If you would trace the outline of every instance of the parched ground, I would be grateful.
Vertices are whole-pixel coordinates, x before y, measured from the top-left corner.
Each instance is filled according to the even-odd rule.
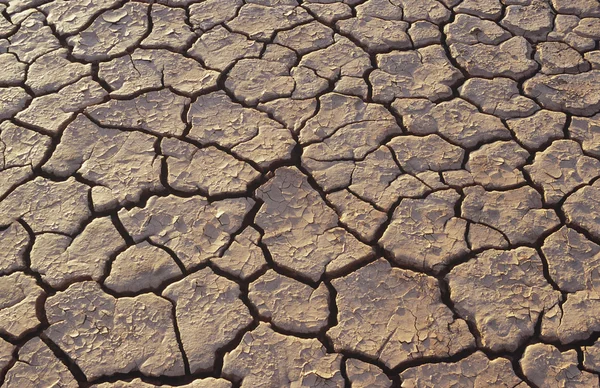
[[[0,387],[5,388],[54,387],[142,388],[155,387],[221,388],[346,387],[358,388],[431,387],[589,388],[600,384],[600,0],[0,0]]]

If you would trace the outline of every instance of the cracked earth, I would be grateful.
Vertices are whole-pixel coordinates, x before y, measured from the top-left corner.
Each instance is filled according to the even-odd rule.
[[[599,387],[600,367],[600,1],[591,0],[0,0],[0,386],[8,388],[51,387],[145,388],[154,386],[200,388],[367,387]]]

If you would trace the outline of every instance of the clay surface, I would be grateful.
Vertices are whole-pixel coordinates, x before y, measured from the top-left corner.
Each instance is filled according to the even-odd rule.
[[[593,0],[0,0],[0,388],[74,387],[93,388],[347,388],[541,388],[600,387],[600,1]]]

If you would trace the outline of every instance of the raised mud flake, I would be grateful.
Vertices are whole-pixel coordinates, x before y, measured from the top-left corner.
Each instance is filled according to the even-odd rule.
[[[581,144],[583,150],[595,157],[600,157],[600,114],[588,118],[584,117],[572,117],[571,124],[568,129],[570,136]]]
[[[370,152],[376,149],[385,138],[402,132],[395,119],[383,106],[371,103],[365,103],[361,98],[335,93],[329,93],[319,98],[321,110],[315,116],[308,120],[299,135],[300,144],[305,145],[302,158],[320,161],[333,161],[353,158],[362,159]]]
[[[91,214],[88,204],[89,187],[77,181],[72,177],[63,182],[54,182],[42,177],[37,178],[18,187],[7,196],[0,204],[0,225],[7,225],[19,219],[24,220],[32,229],[34,233],[49,232],[62,233],[71,235],[79,230],[80,224],[88,218]],[[55,217],[58,213],[61,217]]]
[[[540,149],[543,145],[549,141],[558,139],[564,136],[563,128],[566,122],[566,115],[561,112],[555,112],[547,110],[540,110],[531,116],[524,118],[520,118],[510,119],[506,121],[507,126],[512,131],[519,142],[529,149],[536,150]],[[575,133],[571,133],[573,137],[576,137]],[[576,121],[574,117],[573,122]]]
[[[269,248],[275,263],[313,281],[319,280],[324,273],[335,273],[350,265],[368,258],[372,252],[372,248],[360,242],[348,232],[338,226],[338,218],[333,209],[329,208],[314,189],[309,184],[306,177],[295,168],[284,167],[276,170],[274,177],[258,189],[256,195],[264,202],[255,219],[256,224],[264,230],[263,243]]]
[[[496,20],[501,16],[503,8],[501,2],[498,0],[464,0],[454,7],[453,6],[453,11],[466,14],[473,15],[479,17],[483,19],[489,19]]]
[[[43,23],[45,18],[42,13],[34,11],[27,16],[21,23],[19,29],[12,35],[8,39],[10,43],[8,51],[17,55],[21,62],[31,63],[37,58],[44,54],[54,50],[59,49],[61,45],[57,38],[53,35],[52,30]]]
[[[320,22],[314,21],[307,24],[300,25],[290,30],[286,30],[278,32],[275,37],[273,43],[282,45],[290,48],[300,55],[303,55],[309,52],[324,48],[334,43],[334,31]]]
[[[432,193],[423,199],[404,199],[395,210],[390,224],[379,241],[382,246],[393,254],[394,260],[403,265],[422,270],[428,270],[439,271],[454,260],[469,252],[465,239],[466,221],[455,216],[454,208],[461,196],[453,190],[445,190]]]
[[[598,276],[600,269],[600,246],[590,241],[582,234],[564,225],[562,228],[551,235],[545,240],[541,249],[548,263],[549,271],[550,276],[560,289],[562,291],[571,293],[585,290],[600,289],[600,284]]]
[[[0,333],[17,339],[30,332],[36,329],[41,323],[37,316],[37,307],[38,303],[45,294],[44,290],[37,285],[35,278],[20,272],[16,272],[5,276],[0,276]]]
[[[507,140],[511,138],[511,134],[498,117],[484,113],[480,113],[476,107],[463,99],[456,98],[451,100],[435,104],[425,99],[397,99],[392,104],[393,109],[403,117],[403,121],[409,132],[419,135],[437,133],[455,144],[465,148],[469,148],[493,140]]]
[[[16,346],[0,338],[0,379],[4,378],[4,373],[9,365],[13,359],[13,353],[16,348]]]
[[[525,4],[515,4],[507,6],[503,18],[500,22],[500,24],[517,36],[522,36],[534,42],[542,41],[546,39],[549,32],[552,30],[555,16],[550,4],[545,0],[530,0]]]
[[[387,212],[400,197],[422,197],[432,189],[426,183],[413,175],[403,174],[393,157],[391,147],[383,146],[367,155],[364,160],[355,162],[351,166],[348,176],[348,189],[360,198],[373,204]]]
[[[512,368],[511,362],[505,358],[497,358],[491,361],[483,352],[479,351],[457,362],[449,363],[426,364],[419,366],[410,368],[401,373],[402,387],[409,388],[461,387],[468,388],[488,387],[509,388],[517,387],[522,388],[527,387],[527,384],[523,383],[520,378],[516,376]]]
[[[600,293],[594,288],[590,290],[579,291],[568,295],[563,304],[555,307],[545,314],[541,329],[541,338],[546,341],[550,341],[554,343],[559,342],[562,344],[567,344],[590,339],[593,333],[600,330],[600,320],[599,316],[600,306]]]
[[[450,44],[450,49],[451,55],[455,58],[459,65],[467,71],[471,76],[488,78],[495,77],[507,77],[518,81],[533,74],[537,70],[538,65],[535,61],[531,59],[532,49],[528,41],[522,37],[514,37],[497,45],[491,45],[480,43],[470,45],[461,43]]]
[[[542,202],[540,194],[532,188],[527,186],[505,191],[486,191],[480,186],[464,188],[465,197],[462,206],[462,217],[471,221],[489,226],[501,232],[513,245],[534,242],[545,233],[559,225],[560,221],[553,210],[542,208]]]
[[[199,29],[204,32],[220,24],[231,20],[238,15],[239,10],[244,4],[244,0],[206,0],[199,3],[194,3],[189,6],[189,20],[194,29]]]
[[[27,108],[16,115],[17,119],[27,124],[38,127],[51,134],[57,134],[67,122],[73,118],[77,112],[83,110],[85,107],[102,102],[108,93],[96,82],[90,77],[84,77],[78,81],[62,88],[58,92],[36,97]]]
[[[356,77],[364,77],[365,73],[371,68],[371,63],[369,55],[363,50],[357,46],[347,38],[335,33],[334,38],[335,43],[323,49],[306,54],[301,59],[298,66],[313,69],[319,77],[325,78],[331,81],[337,80],[341,77],[345,76]]]
[[[360,97],[361,99],[366,100],[368,99],[369,88],[365,79],[358,77],[343,77],[335,83],[334,91],[342,94]]]
[[[497,77],[490,80],[479,78],[472,78],[466,81],[459,89],[460,96],[479,107],[484,112],[505,119],[530,116],[541,108],[532,100],[526,97],[519,95],[519,92],[516,81],[508,78]]]
[[[418,21],[412,23],[410,27],[407,31],[414,47],[419,48],[434,44],[440,44],[442,39],[441,33],[439,29],[435,24],[425,21]]]
[[[318,287],[314,288],[291,278],[282,275],[272,270],[268,271],[249,285],[249,300],[258,309],[258,314],[278,328],[297,333],[317,333],[328,324],[329,308],[329,293],[324,283],[320,283]]]
[[[212,29],[202,34],[194,44],[188,51],[191,56],[200,60],[209,68],[215,69],[223,71],[237,60],[243,58],[258,58],[264,44],[259,42],[249,39],[244,35],[239,33],[231,32],[221,26],[217,26]],[[207,3],[208,1],[199,4]]]
[[[231,388],[231,382],[224,379],[209,377],[210,378],[198,379],[187,384],[174,386],[161,384],[160,387],[167,388],[177,388],[175,387],[184,388]],[[157,385],[143,382],[139,377],[128,382],[120,381],[110,383],[108,382],[92,386],[96,388],[152,388],[159,387]]]
[[[457,14],[454,21],[444,27],[448,44],[460,43],[469,45],[481,43],[488,45],[497,45],[511,38],[511,34],[507,31],[492,21],[487,20],[483,20],[478,17],[462,14]],[[461,4],[465,4],[464,0]]]
[[[154,136],[135,131],[126,131],[99,127],[84,115],[79,115],[64,130],[60,142],[51,157],[42,167],[43,171],[59,177],[67,177],[77,172],[84,178],[98,185],[92,188],[92,199],[95,210],[102,211],[118,204],[136,203],[143,194],[162,191],[164,189],[160,181],[161,165],[162,158],[155,153],[154,145],[157,140]]]
[[[409,26],[407,22],[396,20],[386,20],[370,16],[361,16],[354,18],[341,20],[336,23],[341,32],[350,35],[371,52],[377,52],[388,51],[392,49],[406,49],[412,46],[411,40],[406,32]]]
[[[62,35],[76,33],[84,26],[99,12],[110,9],[119,4],[119,0],[88,0],[78,1],[60,0],[58,1],[52,1],[41,6],[40,8],[47,16],[47,22],[55,27],[57,32]]]
[[[71,84],[83,77],[91,75],[91,64],[84,64],[76,62],[72,62],[67,59],[68,49],[59,49],[43,55],[36,59],[29,67],[27,71],[27,76],[26,85],[31,88],[34,93],[38,95],[57,91],[66,85]]]
[[[326,350],[317,339],[305,339],[280,334],[273,331],[268,324],[261,322],[256,329],[245,334],[240,343],[233,351],[227,353],[224,358],[223,375],[234,380],[241,380],[241,388],[248,388],[260,386],[266,388],[276,388],[284,386],[342,388],[344,384],[344,379],[340,370],[342,356],[338,354],[328,354]]]
[[[508,249],[509,243],[503,235],[498,231],[482,224],[470,223],[468,229],[468,234],[467,239],[470,249],[474,251],[478,250],[495,248],[496,249]]]
[[[594,0],[551,0],[554,8],[557,12],[566,14],[579,15],[582,17],[600,17],[600,10],[596,1]]]
[[[586,370],[596,372],[600,372],[600,342],[596,341],[592,346],[586,346],[582,348],[583,352],[583,365]]]
[[[451,14],[450,10],[446,8],[442,2],[435,0],[398,0],[393,2],[401,7],[404,13],[403,19],[410,22],[421,20],[426,20],[436,24],[440,24],[451,19]]]
[[[199,189],[208,193],[209,196],[224,194],[246,193],[248,186],[261,177],[260,173],[247,163],[237,159],[229,154],[214,147],[199,148],[191,144],[172,138],[164,138],[161,142],[161,153],[166,156],[168,174],[167,179],[170,187],[176,190],[187,192],[195,192]],[[220,174],[214,174],[217,170]]]
[[[111,100],[105,103],[88,107],[85,112],[93,119],[104,126],[138,129],[161,135],[181,135],[185,129],[186,125],[182,120],[182,112],[191,99],[174,94],[167,89],[162,89],[143,94],[130,100]]]
[[[457,146],[450,144],[436,134],[424,136],[398,136],[391,140],[388,144],[394,152],[399,163],[403,170],[412,173],[417,173],[429,170],[434,171],[443,171],[447,170],[460,169],[464,156],[464,150]]]
[[[252,227],[248,227],[233,239],[234,240],[221,257],[215,257],[210,259],[213,264],[220,269],[230,274],[243,280],[253,276],[267,267],[267,263],[263,253],[262,248],[258,245],[261,238],[260,233]]]
[[[289,5],[267,6],[256,4],[245,4],[240,9],[235,19],[226,22],[226,25],[234,31],[242,33],[248,36],[252,39],[262,41],[270,41],[276,31],[289,28],[311,20],[312,18],[307,11],[300,7]]]
[[[225,83],[225,87],[233,93],[237,99],[248,105],[256,105],[260,102],[266,102],[278,98],[291,96],[295,88],[295,82],[289,72],[288,68],[284,63],[259,59],[240,59],[228,73]]]
[[[322,115],[319,114],[309,121],[300,133],[300,142],[307,144],[302,154],[302,162],[319,184],[325,189],[346,187],[353,182],[360,185],[365,183],[360,180],[352,181],[351,176],[358,171],[354,167],[371,164],[370,159],[381,159],[379,154],[383,152],[389,155],[389,151],[381,148],[380,144],[387,138],[400,133],[401,129],[388,113],[381,107],[373,105],[371,107],[381,108],[360,112],[358,118],[351,117],[355,112],[349,111],[340,124],[336,119],[326,122],[332,115],[326,113]],[[368,118],[369,113],[376,114],[382,110],[387,116]],[[392,160],[392,168],[396,176],[401,174],[397,166]],[[330,168],[338,171],[337,177],[327,172]],[[315,142],[310,140],[312,136],[321,138]],[[335,112],[340,112],[344,109],[339,106]],[[363,166],[371,169],[375,166]],[[334,104],[340,99],[333,99]],[[381,175],[380,173],[373,171],[373,173]],[[365,112],[367,117],[362,116]]]
[[[15,187],[34,175],[33,170],[38,167],[45,157],[51,143],[51,138],[31,130],[15,125],[9,121],[4,121],[0,126],[0,196],[4,196],[9,190]]]
[[[341,19],[347,18],[352,16],[352,8],[348,5],[344,3],[339,2],[327,3],[307,2],[303,4],[303,7],[310,11],[316,18],[318,20],[328,25],[330,25]]]
[[[563,387],[599,387],[598,376],[585,371],[581,371],[578,367],[578,355],[574,349],[562,352],[552,345],[539,343],[528,346],[519,362],[524,374],[530,382],[540,387],[558,388]]]
[[[290,75],[293,77],[295,88],[290,96],[295,99],[309,99],[317,96],[330,87],[328,80],[318,76],[314,70],[304,67],[295,67],[290,71]],[[360,79],[360,82],[364,84],[364,80]],[[346,79],[351,77],[345,77]]]
[[[390,53],[377,55],[377,68],[369,75],[369,79],[373,86],[373,100],[380,102],[390,102],[395,98],[425,98],[435,101],[453,96],[452,87],[463,78],[461,72],[455,68],[446,56],[444,49],[438,45],[433,45],[411,51],[394,51]]]
[[[514,141],[497,141],[497,142],[486,144],[471,153],[465,167],[472,174],[474,182],[482,186],[487,189],[497,189],[517,185],[525,182],[524,176],[520,169],[527,161],[530,155],[528,151],[524,149]]]
[[[170,302],[153,294],[145,294],[134,297],[116,298],[103,292],[97,282],[88,281],[73,284],[65,290],[47,299],[45,305],[49,326],[44,333],[75,362],[89,380],[118,373],[126,373],[137,371],[149,376],[176,376],[184,374],[183,360],[178,345],[173,325],[172,306]]]
[[[592,116],[600,111],[600,89],[595,86],[600,82],[600,70],[591,70],[591,71],[579,74],[569,74],[549,75],[539,74],[526,81],[523,86],[526,95],[536,99],[543,107],[552,110],[564,111],[575,115]]]
[[[183,51],[196,36],[190,27],[186,22],[187,17],[185,9],[175,8],[165,6],[158,4],[153,4],[151,11],[152,29],[149,35],[142,41],[141,46],[148,48],[157,48],[168,47],[174,50],[179,51]]]
[[[590,157],[584,155],[579,143],[572,140],[557,140],[542,152],[537,154],[533,162],[530,166],[526,166],[525,169],[531,177],[534,183],[541,186],[544,193],[544,198],[547,203],[555,204],[578,187],[588,183],[593,179],[600,175],[600,161],[594,158]]]
[[[25,255],[30,241],[30,237],[27,231],[21,224],[15,222],[4,228],[0,228],[0,252],[4,252],[0,256],[0,275],[5,275],[25,268]]]
[[[288,98],[283,98],[260,104],[257,107],[258,110],[271,114],[275,119],[284,124],[288,129],[297,134],[304,125],[306,121],[315,115],[317,107],[317,99],[313,98],[304,100],[300,100]]]
[[[377,209],[371,204],[361,199],[347,190],[341,190],[327,195],[327,200],[330,201],[337,212],[341,223],[345,225],[351,230],[356,232],[364,239],[371,242],[375,237],[380,227],[387,219],[387,214]]]
[[[562,41],[580,52],[587,52],[595,48],[595,40],[585,34],[581,35],[575,31],[578,28],[581,21],[580,17],[573,15],[558,14],[555,18],[554,27],[553,31],[548,34],[548,41]]]
[[[267,168],[275,162],[286,160],[290,158],[292,149],[296,144],[289,130],[285,128],[279,123],[269,118],[265,113],[245,107],[232,101],[224,92],[218,91],[199,97],[191,106],[188,113],[188,122],[192,125],[188,137],[204,144],[216,144],[230,149],[241,158],[254,161],[262,168]]]
[[[240,299],[240,288],[236,283],[223,277],[217,275],[209,268],[205,268],[169,286],[163,292],[163,296],[175,303],[175,315],[180,332],[184,350],[188,357],[191,373],[202,371],[210,371],[214,366],[217,350],[230,343],[238,334],[249,326],[253,321],[247,306]]]
[[[116,292],[138,292],[148,289],[156,289],[164,282],[168,280],[179,276],[182,274],[181,270],[168,252],[145,241],[132,246],[118,254],[112,263],[109,276],[104,281],[104,285],[108,288]]]
[[[191,129],[188,135],[189,138],[205,144],[215,143],[223,147],[231,148],[238,144],[252,139],[258,134],[260,129],[266,128],[268,130],[282,126],[280,124],[272,120],[265,114],[252,109],[246,108],[234,102],[222,91],[218,91],[199,97],[190,107],[187,119],[191,125]]]
[[[91,278],[97,281],[103,276],[107,264],[111,257],[125,246],[125,242],[111,221],[110,217],[95,218],[79,235],[73,238],[59,234],[45,233],[37,236],[30,254],[31,258],[31,269],[41,274],[42,279],[53,287],[60,287],[72,281],[84,278]]]
[[[563,204],[562,209],[565,214],[568,223],[574,224],[586,230],[596,238],[600,239],[600,180],[597,180],[593,185],[584,187],[578,190],[567,198]]]
[[[380,259],[346,276],[332,281],[334,287],[337,291],[338,325],[328,330],[327,335],[333,342],[336,351],[348,351],[357,352],[367,357],[379,360],[391,369],[406,361],[430,357],[447,357],[474,346],[474,340],[469,331],[465,320],[453,318],[453,314],[442,302],[437,280],[432,277],[407,270],[392,268],[386,260]]]
[[[31,99],[30,95],[21,87],[7,87],[5,88],[0,88],[0,120],[3,120],[11,118],[25,107]]]
[[[354,358],[348,358],[345,363],[347,376],[353,388],[392,388],[392,382],[379,367]]]
[[[17,59],[16,55],[9,53],[0,54],[0,68],[4,69],[0,75],[0,85],[5,86],[17,86],[21,84],[25,80],[27,65]]]
[[[540,72],[546,74],[574,73],[575,74],[589,70],[590,64],[584,60],[581,54],[565,43],[561,42],[543,42],[537,44],[535,58],[542,66]]]
[[[177,92],[190,96],[216,88],[218,72],[210,70],[206,70],[198,61],[164,49],[138,49],[129,55],[117,58],[109,62],[101,63],[99,74],[100,78],[107,82],[112,89],[111,96],[130,96],[149,88],[171,87]]]
[[[231,234],[237,231],[242,225],[244,218],[254,204],[253,199],[245,198],[227,199],[210,203],[203,197],[198,196],[182,198],[170,195],[166,197],[151,197],[144,208],[121,209],[118,215],[126,230],[136,243],[148,239],[158,246],[163,246],[173,251],[187,269],[191,268],[204,263],[210,258],[220,253],[230,241]]]
[[[478,255],[475,259],[454,268],[446,277],[449,283],[450,296],[459,315],[475,324],[481,334],[483,346],[493,351],[514,351],[528,338],[534,334],[535,326],[540,316],[559,303],[561,296],[559,292],[554,290],[544,277],[542,261],[534,249],[522,247],[507,251],[497,250],[488,250]]]
[[[19,349],[17,361],[10,369],[7,373],[2,387],[7,388],[36,387],[42,386],[68,388],[78,388],[79,384],[64,364],[55,356],[51,350],[39,337],[35,337],[27,342]]]
[[[7,8],[8,7],[4,4],[0,4],[0,11],[2,14],[2,16],[0,16],[0,38],[5,38],[13,34],[14,32],[18,27],[19,26],[15,25],[4,16],[4,12]]]
[[[114,10],[108,10],[98,16],[90,26],[76,35],[67,38],[67,43],[73,47],[72,53],[76,58],[91,61],[105,60],[118,55],[122,55],[138,44],[146,33],[149,27],[148,14],[148,5],[140,3],[133,2],[124,4],[122,7]]]

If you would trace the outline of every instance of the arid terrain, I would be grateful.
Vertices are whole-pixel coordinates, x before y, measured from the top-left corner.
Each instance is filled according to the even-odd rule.
[[[600,0],[0,0],[0,387],[5,388],[141,388],[158,387],[217,388],[309,388],[471,387],[594,388],[600,381]]]

